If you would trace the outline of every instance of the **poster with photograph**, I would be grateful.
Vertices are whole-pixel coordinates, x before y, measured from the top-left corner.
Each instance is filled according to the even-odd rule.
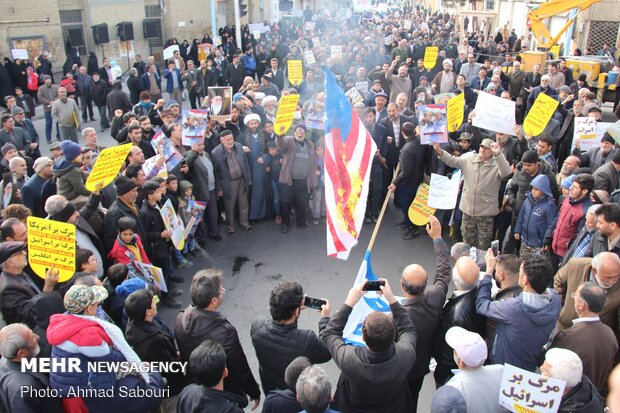
[[[131,263],[135,270],[135,275],[140,278],[147,282],[147,284],[156,285],[160,291],[164,292],[168,292],[167,286],[161,268],[151,265],[140,262],[134,260]]]
[[[208,94],[210,103],[209,110],[210,115],[216,119],[223,122],[230,119],[232,108],[232,100],[233,94],[232,87],[208,87]]]
[[[173,244],[179,251],[183,249],[184,245],[184,239],[183,235],[185,228],[182,220],[176,213],[169,198],[164,205],[160,209],[160,213],[164,222],[165,228],[172,233],[171,240]]]
[[[144,161],[146,162],[142,165],[142,169],[145,174],[147,180],[152,178],[156,176],[166,179],[168,178],[168,173],[165,161],[160,168],[157,163],[161,155],[156,155]]]
[[[171,171],[183,160],[183,156],[178,152],[170,140],[165,135],[161,129],[152,137],[151,144],[156,153],[164,156],[166,164],[167,170]]]
[[[432,104],[428,105],[419,106],[419,115],[418,119],[419,123],[419,128],[420,140],[422,144],[432,144],[433,142],[444,143],[448,142],[446,111],[446,105],[441,105]]]
[[[207,109],[183,109],[182,114],[182,144],[185,146],[191,146],[196,143],[204,142],[204,134],[206,129],[208,113]]]

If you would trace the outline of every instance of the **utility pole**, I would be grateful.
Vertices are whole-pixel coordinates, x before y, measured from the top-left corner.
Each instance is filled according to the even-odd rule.
[[[240,26],[241,28],[240,19],[240,13],[239,0],[233,0],[234,5],[235,19],[235,32],[236,38],[237,48],[241,50],[242,48],[242,42],[241,33]]]
[[[212,39],[215,40],[215,38],[218,34],[217,33],[217,25],[216,20],[217,16],[216,15],[216,4],[215,4],[217,0],[210,0],[211,21],[212,35]]]

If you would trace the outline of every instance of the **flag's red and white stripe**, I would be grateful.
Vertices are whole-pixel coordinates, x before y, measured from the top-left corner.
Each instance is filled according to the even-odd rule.
[[[352,120],[349,134],[344,141],[339,129],[333,128],[325,135],[325,195],[327,218],[327,252],[329,256],[336,257],[340,259],[347,259],[351,248],[357,244],[357,239],[362,226],[366,207],[372,160],[376,150],[376,145],[355,111],[352,110]]]

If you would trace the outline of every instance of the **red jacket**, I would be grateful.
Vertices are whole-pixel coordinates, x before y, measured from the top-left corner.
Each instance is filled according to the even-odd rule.
[[[126,246],[120,244],[117,237],[114,243],[113,247],[107,257],[111,259],[116,263],[120,263],[128,265],[134,260],[130,258],[131,254],[129,250]],[[142,257],[142,263],[147,264],[151,264],[151,263],[144,249],[139,235],[136,233],[136,244],[139,250]]]
[[[589,194],[579,200],[573,201],[568,197],[564,199],[557,218],[553,235],[553,239],[552,246],[554,253],[561,257],[565,255],[571,242],[576,236],[580,229],[584,226],[586,213],[588,209],[592,204]]]

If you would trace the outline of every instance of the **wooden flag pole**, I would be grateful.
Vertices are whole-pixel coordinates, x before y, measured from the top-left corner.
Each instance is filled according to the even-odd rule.
[[[389,189],[385,198],[378,218],[370,240],[367,248],[367,252],[370,252],[372,250],[375,240],[380,228],[384,214],[387,208],[389,202],[390,196]],[[393,175],[396,176],[399,172],[400,164],[399,162]]]

